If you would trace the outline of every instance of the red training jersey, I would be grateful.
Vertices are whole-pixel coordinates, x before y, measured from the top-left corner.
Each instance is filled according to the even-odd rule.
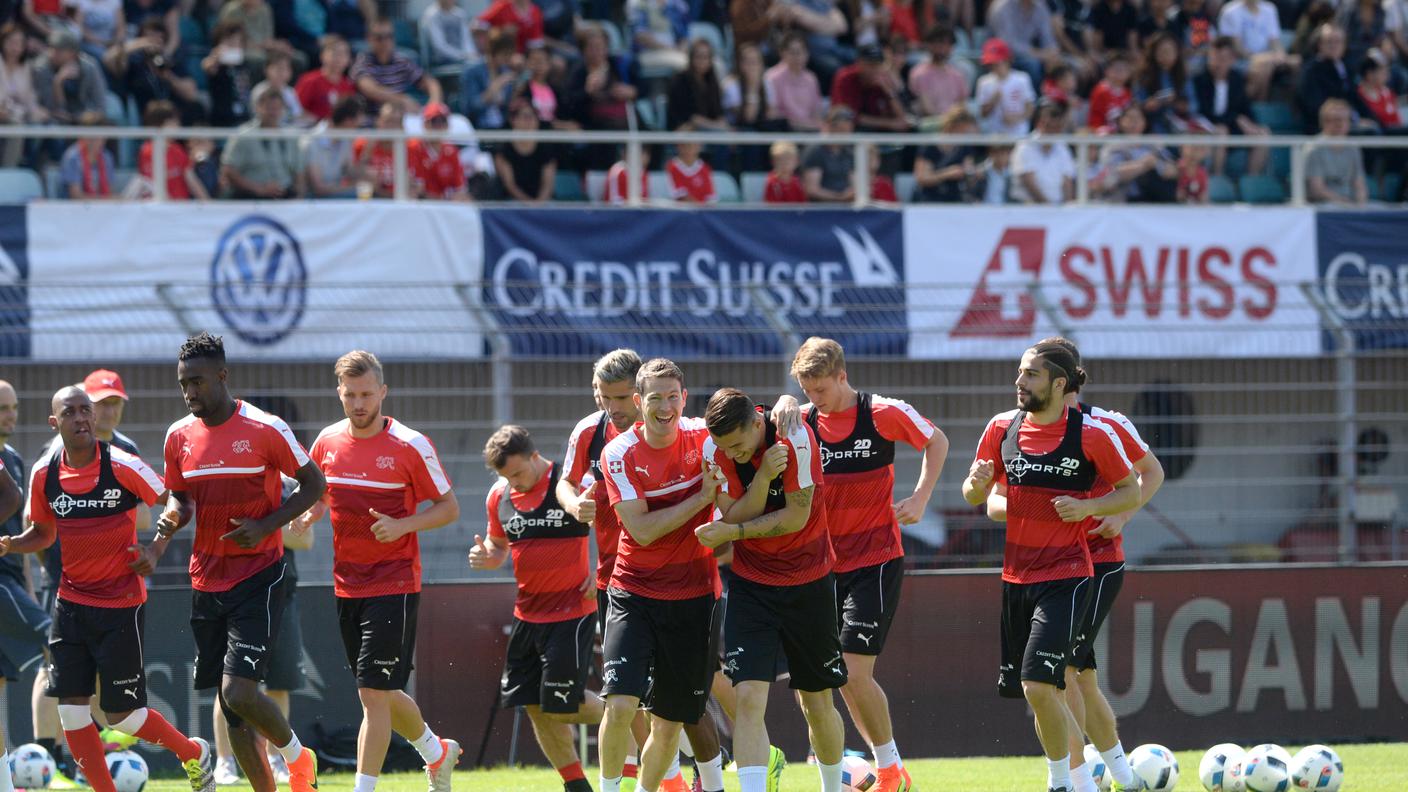
[[[412,532],[388,544],[377,540],[370,528],[376,521],[370,510],[396,519],[416,514],[418,503],[441,498],[451,493],[451,483],[445,473],[433,443],[424,435],[386,416],[381,433],[367,438],[353,437],[348,419],[324,428],[311,448],[310,456],[328,481],[324,499],[329,504],[333,535],[335,596],[342,597],[373,597],[421,591],[421,565],[417,534]]]
[[[417,184],[427,198],[439,199],[466,192],[467,181],[459,155],[459,148],[452,143],[442,142],[437,145],[418,139],[408,141],[408,158]]]
[[[794,172],[791,176],[784,177],[774,171],[769,173],[765,184],[764,197],[765,203],[807,203],[807,197],[801,179]]]
[[[764,514],[785,509],[787,495],[813,487],[810,515],[805,526],[799,531],[781,536],[733,541],[732,572],[747,580],[769,586],[796,586],[814,581],[831,572],[835,558],[830,540],[822,477],[821,452],[810,428],[804,424],[785,436],[776,436],[769,423],[766,439],[749,463],[755,472],[764,452],[776,441],[787,449],[787,465],[782,475],[772,482],[767,505]],[[744,497],[748,488],[740,475],[739,465],[710,440],[705,442],[704,453],[726,474],[728,495],[736,500]]]
[[[871,200],[895,203],[899,201],[894,183],[889,177],[882,175],[877,175],[872,179],[870,196]]]
[[[593,494],[596,505],[596,516],[593,522],[598,553],[597,576],[597,589],[604,590],[608,587],[615,566],[622,527],[618,516],[612,507],[607,492],[607,487],[600,474],[600,456],[592,460],[588,452],[598,428],[604,425],[604,438],[599,444],[602,448],[621,433],[609,419],[603,420],[604,411],[599,411],[582,419],[573,430],[568,443],[566,457],[561,474],[563,479],[582,489],[597,483]]]
[[[514,492],[506,479],[500,478],[492,487],[486,501],[489,536],[508,541],[517,588],[514,616],[523,622],[548,623],[578,618],[596,611],[596,598],[590,594],[584,597],[580,587],[590,573],[590,547],[585,525],[578,534],[572,528],[576,523],[563,513],[552,491],[558,478],[550,462],[549,468],[529,492]],[[501,514],[509,513],[509,525],[505,526]],[[509,496],[509,504],[502,503],[505,491]]]
[[[671,184],[673,200],[703,204],[717,202],[711,167],[700,158],[691,164],[686,164],[677,157],[668,162],[666,168]]]
[[[625,162],[619,161],[609,169],[602,197],[604,202],[617,205],[624,204],[628,199],[628,170]],[[640,194],[642,199],[649,198],[648,173],[646,168],[642,168],[640,179]]]
[[[321,121],[330,119],[333,108],[341,99],[355,95],[357,91],[356,86],[346,74],[341,75],[336,81],[330,80],[320,69],[304,73],[295,83],[295,92],[300,104],[306,113]]]
[[[188,493],[196,507],[195,534],[189,567],[194,589],[207,592],[224,592],[279,560],[283,555],[282,532],[273,531],[249,550],[221,537],[235,529],[232,518],[263,518],[282,504],[282,475],[291,476],[311,460],[283,419],[237,400],[235,413],[225,423],[212,427],[192,415],[174,422],[167,432],[164,448],[166,489]]]
[[[95,453],[93,461],[80,468],[69,467],[63,444],[57,444],[53,453],[60,454],[58,470],[59,501],[51,504],[46,491],[53,456],[40,459],[32,468],[29,486],[28,516],[35,523],[56,526],[57,540],[63,544],[62,570],[57,597],[71,603],[108,608],[132,607],[147,600],[143,579],[127,566],[134,559],[128,548],[137,544],[136,508],[151,507],[166,488],[154,470],[138,457],[115,446],[108,446],[111,471],[114,481],[102,482],[102,453]],[[87,510],[112,511],[121,498],[123,489],[142,504],[116,513],[85,517],[68,515]]]
[[[1010,493],[1002,578],[1006,582],[1025,584],[1093,575],[1093,568],[1087,542],[1088,532],[1096,526],[1094,517],[1076,523],[1062,521],[1051,504],[1043,499],[1034,509],[1015,512]],[[1106,424],[1090,416],[1082,416],[1080,450],[1094,466],[1097,476],[1107,482],[1120,482],[1130,473],[1130,466],[1112,429]],[[1001,452],[1002,441],[1018,411],[1012,410],[992,417],[980,439],[976,459],[994,462],[994,483],[1007,484],[1008,479]],[[1061,445],[1067,432],[1067,418],[1045,425],[1034,424],[1029,417],[1018,430],[1018,448],[1025,454],[1039,455],[1049,453]],[[1087,492],[1046,490],[1047,493],[1066,494],[1078,498],[1094,498],[1094,490]]]
[[[191,200],[191,195],[185,179],[185,174],[190,165],[185,147],[175,142],[168,142],[166,148],[167,192],[169,200]],[[153,178],[154,167],[153,162],[153,141],[148,141],[143,143],[139,151],[139,175],[149,179]]]
[[[1121,449],[1131,465],[1140,461],[1149,453],[1149,448],[1127,417],[1118,412],[1105,410],[1098,407],[1089,407],[1089,415],[1110,427],[1119,441]],[[1121,563],[1125,560],[1121,534],[1112,539],[1092,535],[1088,536],[1088,543],[1093,563]],[[1113,491],[1113,482],[1102,479],[1091,493],[1091,497],[1098,497]]]
[[[901,531],[893,511],[894,481],[893,463],[861,472],[825,471],[824,500],[829,519],[831,541],[836,553],[835,571],[839,573],[880,564],[902,556]],[[935,431],[935,426],[904,401],[872,395],[870,399],[871,422],[880,438],[892,442],[902,442],[922,451]],[[871,452],[874,443],[865,444],[866,437],[846,449],[840,449],[856,429],[858,404],[834,413],[817,413],[816,433],[822,445],[838,449],[840,453],[861,457]],[[830,452],[822,451],[823,470],[834,464],[840,468],[840,459],[833,463]],[[802,410],[808,415],[815,410],[814,405],[805,405]]]
[[[660,450],[647,444],[640,424],[607,444],[602,456],[610,505],[645,499],[649,509],[662,509],[679,503],[700,492],[702,481],[702,447],[709,434],[702,419],[680,418],[675,443]],[[707,505],[674,531],[646,546],[640,545],[623,529],[611,585],[640,596],[669,600],[681,600],[722,593],[718,569],[712,551],[698,542],[693,529],[710,521],[714,510]]]

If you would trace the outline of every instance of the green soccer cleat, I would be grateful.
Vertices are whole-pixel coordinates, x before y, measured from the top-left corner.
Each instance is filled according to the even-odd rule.
[[[214,771],[214,756],[210,745],[203,738],[191,738],[202,749],[199,757],[184,762],[182,766],[190,782],[193,792],[215,792],[216,786]]]
[[[782,773],[786,765],[786,759],[781,749],[775,746],[770,746],[769,758],[767,766],[766,792],[778,792]]]
[[[139,741],[138,737],[107,727],[100,732],[100,738],[104,744],[105,752],[125,751],[129,749]]]

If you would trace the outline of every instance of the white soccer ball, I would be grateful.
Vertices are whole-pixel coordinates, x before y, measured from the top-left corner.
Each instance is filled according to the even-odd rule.
[[[47,750],[38,744],[31,743],[19,746],[10,753],[10,768],[14,786],[25,788],[47,788],[57,770],[55,762]]]
[[[842,762],[842,787],[847,792],[865,792],[873,787],[877,781],[877,777],[870,765],[864,758],[853,756],[845,756]]]
[[[1317,792],[1338,792],[1344,777],[1343,763],[1337,753],[1329,747],[1317,744],[1305,747],[1294,756],[1290,766],[1292,787],[1299,790],[1313,790]]]
[[[1260,744],[1249,750],[1243,764],[1242,775],[1245,785],[1246,792],[1287,792],[1290,786],[1290,767],[1293,759],[1283,747],[1273,744]]]
[[[1204,788],[1210,792],[1241,792],[1236,788],[1241,779],[1240,769],[1246,755],[1245,751],[1238,745],[1230,743],[1223,743],[1213,747],[1206,752],[1199,765],[1199,778]]]
[[[1087,744],[1084,749],[1084,755],[1085,765],[1089,767],[1092,776],[1098,788],[1103,792],[1109,792],[1112,784],[1112,778],[1104,759],[1093,744]]]
[[[1163,746],[1155,744],[1147,744],[1136,747],[1129,755],[1129,763],[1136,777],[1143,783],[1145,788],[1153,792],[1168,792],[1174,789],[1177,784],[1179,776],[1179,766],[1176,758],[1170,750]]]
[[[146,762],[140,755],[131,751],[119,751],[108,754],[106,759],[108,768],[113,780],[117,792],[142,792],[149,778],[149,770]]]

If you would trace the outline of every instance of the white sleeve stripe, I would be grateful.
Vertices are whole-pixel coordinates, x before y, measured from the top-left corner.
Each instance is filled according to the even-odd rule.
[[[921,433],[926,439],[933,435],[934,427],[932,423],[921,415],[910,405],[905,401],[879,396],[872,396],[872,405],[883,405],[898,409],[900,413],[906,417],[917,431]]]
[[[1143,441],[1141,436],[1131,421],[1124,414],[1097,407],[1092,407],[1092,415],[1103,420],[1116,423],[1127,433],[1143,451],[1148,452],[1150,447]]]
[[[787,440],[794,450],[798,465],[796,476],[799,488],[804,489],[812,487],[815,483],[812,477],[812,463],[818,451],[805,425],[800,425],[787,435]]]
[[[571,480],[575,472],[576,449],[579,443],[584,437],[586,432],[595,428],[600,420],[601,412],[599,411],[582,419],[574,428],[569,437],[560,477]],[[588,460],[588,469],[590,466],[590,460]]]
[[[121,465],[137,473],[152,490],[159,495],[165,490],[165,485],[152,468],[139,458],[125,453],[120,453],[120,449],[113,448],[111,456],[113,463]]]
[[[1083,425],[1096,427],[1107,436],[1110,440],[1121,459],[1128,468],[1132,469],[1132,464],[1128,458],[1124,450],[1123,444],[1114,429],[1107,425],[1102,421],[1091,416],[1086,416],[1083,421]]]
[[[632,431],[621,435],[607,444],[603,452],[604,468],[604,475],[608,476],[615,484],[620,496],[620,501],[640,500],[640,496],[625,472],[625,454],[633,446],[636,434]],[[619,472],[611,470],[613,462],[620,463]]]
[[[409,444],[418,452],[420,461],[430,476],[439,493],[443,495],[450,493],[451,486],[433,445],[424,435],[417,433],[408,439]]]

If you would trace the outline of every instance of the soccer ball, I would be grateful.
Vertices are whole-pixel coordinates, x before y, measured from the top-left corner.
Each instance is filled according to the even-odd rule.
[[[842,762],[842,773],[841,780],[843,788],[847,792],[865,792],[875,785],[877,778],[870,765],[864,758],[853,756],[845,756]]]
[[[1241,778],[1240,769],[1245,757],[1245,752],[1239,745],[1224,743],[1213,747],[1206,752],[1199,765],[1199,778],[1204,788],[1210,792],[1238,792],[1237,785]]]
[[[107,755],[107,765],[117,792],[142,792],[149,777],[148,767],[144,759],[136,753],[131,751],[119,751]]]
[[[41,788],[48,787],[56,771],[56,765],[52,757],[46,749],[38,744],[30,743],[18,747],[10,753],[10,769],[14,785],[23,788]]]
[[[1319,792],[1338,792],[1344,777],[1342,761],[1333,749],[1319,744],[1305,747],[1293,757],[1291,764],[1291,779],[1293,788],[1300,790],[1315,790]]]
[[[1175,755],[1168,749],[1158,744],[1147,744],[1136,747],[1129,755],[1130,766],[1136,776],[1150,792],[1168,792],[1176,787],[1179,776],[1179,768]]]
[[[1247,792],[1286,792],[1290,786],[1290,767],[1293,759],[1284,748],[1273,744],[1261,744],[1249,750],[1243,764],[1242,775]]]
[[[1084,751],[1085,764],[1090,770],[1097,787],[1103,792],[1110,792],[1112,779],[1107,766],[1102,756],[1093,744],[1086,744]]]

